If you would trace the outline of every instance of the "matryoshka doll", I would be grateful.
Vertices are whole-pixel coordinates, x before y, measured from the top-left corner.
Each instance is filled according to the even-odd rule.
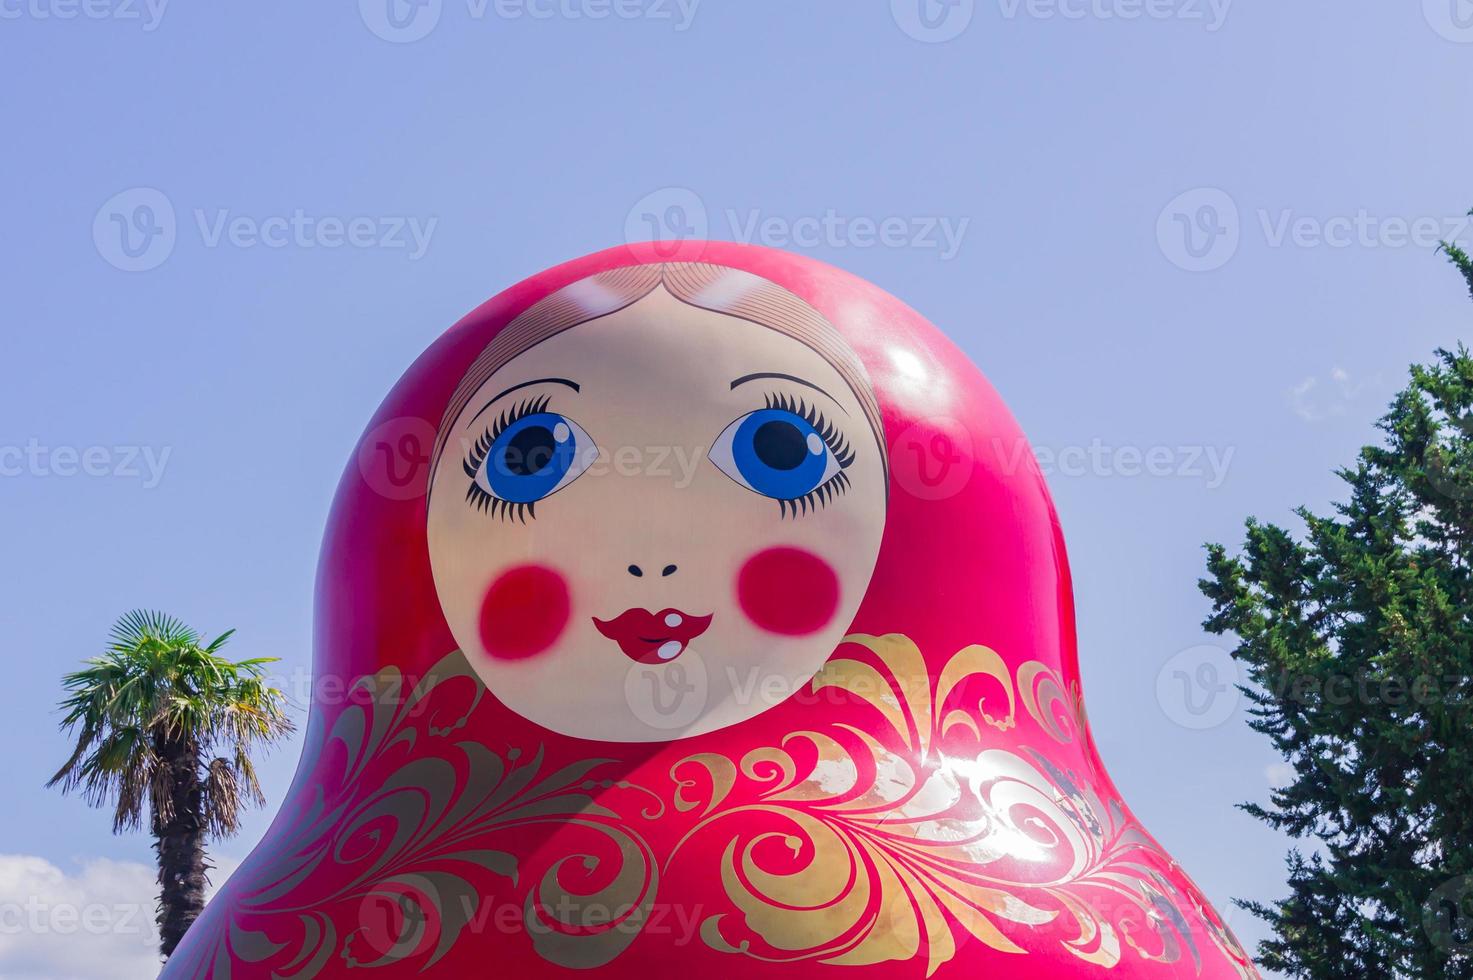
[[[1195,886],[1124,805],[1098,758],[1083,713],[1065,547],[1045,484],[1016,424],[981,374],[921,316],[874,286],[808,258],[727,243],[687,243],[666,263],[644,248],[616,248],[553,268],[503,292],[448,331],[408,371],[371,422],[338,490],[318,570],[314,701],[300,771],[272,828],[190,931],[164,976],[225,978],[651,976],[852,978],[885,977],[1255,977],[1250,960]]]

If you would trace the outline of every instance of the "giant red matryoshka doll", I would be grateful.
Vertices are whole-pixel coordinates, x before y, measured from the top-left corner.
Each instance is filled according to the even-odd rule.
[[[674,262],[637,247],[605,251],[538,274],[478,308],[430,347],[383,402],[339,488],[322,551],[317,598],[314,702],[299,774],[271,830],[190,931],[165,972],[168,978],[617,976],[812,977],[1254,977],[1252,964],[1202,894],[1127,810],[1098,759],[1083,713],[1065,547],[1044,482],[1016,424],[981,374],[922,317],[876,287],[811,259],[735,244],[685,243]]]

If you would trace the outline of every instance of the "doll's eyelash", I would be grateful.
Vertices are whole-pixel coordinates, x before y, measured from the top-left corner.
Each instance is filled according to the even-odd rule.
[[[820,436],[833,454],[841,469],[847,469],[854,460],[854,453],[846,437],[823,416],[818,410],[807,405],[801,396],[793,396],[776,392],[766,395],[766,408],[791,412],[801,417],[811,425]]]
[[[801,497],[790,500],[778,499],[782,517],[797,517],[811,510],[815,511],[846,491],[850,485],[850,480],[845,471],[841,470],[827,481]]]
[[[783,517],[797,517],[819,509],[847,491],[851,483],[846,471],[855,459],[855,454],[846,437],[815,408],[808,405],[801,396],[793,396],[775,391],[765,396],[766,408],[792,412],[807,421],[819,435],[835,458],[840,470],[822,484],[798,498],[777,500]]]
[[[477,510],[491,514],[499,519],[526,522],[528,518],[535,518],[535,503],[524,503],[508,501],[488,493],[477,483],[477,477],[491,447],[503,432],[522,418],[545,411],[550,401],[550,395],[525,400],[502,412],[485,430],[472,446],[463,462],[463,468],[470,481],[465,500]]]
[[[466,474],[474,483],[487,456],[491,447],[499,436],[509,427],[524,417],[544,411],[550,402],[549,396],[542,396],[538,398],[525,400],[502,412],[500,416],[488,426],[472,446],[463,462],[463,468]]]
[[[525,524],[528,518],[535,518],[535,502],[531,503],[511,502],[488,493],[473,481],[467,490],[466,501],[476,509],[484,513],[489,513],[496,518],[510,521],[515,520]]]

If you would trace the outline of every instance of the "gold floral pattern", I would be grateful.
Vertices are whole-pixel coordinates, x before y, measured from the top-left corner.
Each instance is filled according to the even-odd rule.
[[[987,746],[983,725],[1004,733],[1017,727],[1019,706],[1053,742],[1071,743],[1086,732],[1081,695],[1041,662],[1027,662],[1013,675],[995,650],[971,645],[956,653],[932,679],[920,650],[904,635],[852,635],[811,684],[813,692],[840,691],[879,716],[882,725],[857,725],[858,718],[788,735],[780,746],[752,749],[738,762],[707,752],[686,757],[672,767],[675,809],[702,813],[683,843],[720,826],[734,835],[722,853],[721,880],[734,909],[705,919],[701,935],[713,949],[778,961],[813,959],[831,965],[863,965],[925,957],[927,977],[955,956],[958,942],[976,941],[1006,953],[1023,954],[1019,934],[1049,926],[1069,954],[1108,969],[1128,955],[1169,964],[1189,956],[1199,974],[1203,959],[1179,904],[1186,902],[1208,922],[1213,940],[1246,977],[1254,976],[1246,956],[1197,895],[1181,894],[1159,869],[1171,861],[1118,804],[1104,802],[1091,788],[1096,782],[1062,770],[1033,748],[1021,755]]]
[[[228,905],[206,911],[207,942],[190,944],[170,965],[170,977],[310,979],[329,969],[394,967],[387,975],[428,975],[494,909],[518,911],[513,930],[547,963],[583,970],[613,963],[645,929],[663,881],[679,880],[730,903],[713,914],[689,894],[660,900],[702,910],[698,937],[712,950],[761,960],[851,966],[918,961],[930,977],[971,941],[1020,958],[1051,947],[1106,971],[1132,958],[1202,972],[1201,929],[1244,979],[1257,976],[1236,940],[1166,855],[1116,800],[1098,796],[1102,774],[1062,768],[1050,758],[1093,759],[1079,689],[1036,660],[1011,671],[1001,655],[982,645],[958,650],[933,677],[919,648],[904,635],[852,634],[800,696],[823,702],[822,723],[733,757],[717,752],[694,752],[669,767],[669,783],[654,789],[629,780],[632,762],[607,757],[551,765],[546,749],[498,748],[463,735],[477,711],[491,707],[484,687],[458,651],[411,687],[394,667],[359,680],[329,727],[313,726],[315,768],[297,792],[311,802],[287,824],[277,822],[270,856],[248,860],[228,885]],[[1075,746],[1067,753],[1041,751],[1049,744]]]
[[[488,871],[512,890],[525,884],[520,924],[543,959],[565,967],[590,968],[607,964],[637,936],[658,887],[657,861],[643,838],[590,793],[622,791],[644,799],[641,819],[656,820],[665,806],[648,791],[619,780],[591,777],[613,759],[586,759],[547,773],[542,748],[527,760],[515,747],[498,754],[482,743],[455,738],[485,697],[485,689],[458,652],[446,658],[410,691],[394,667],[358,681],[317,751],[319,765],[334,759],[341,767],[340,777],[328,786],[317,785],[309,811],[289,829],[270,863],[243,866],[230,888],[240,896],[231,907],[229,924],[181,975],[231,980],[233,964],[267,964],[279,980],[309,980],[336,958],[342,968],[405,967],[428,974],[479,916],[488,899],[505,898],[487,887]],[[489,846],[500,836],[520,839],[539,827],[579,844],[525,882],[524,856]],[[356,904],[356,929],[342,933],[342,924],[318,910],[346,901]],[[573,894],[560,883],[569,864],[595,888]],[[252,931],[241,923],[268,920],[275,929]],[[432,752],[418,751],[426,740],[442,741]]]

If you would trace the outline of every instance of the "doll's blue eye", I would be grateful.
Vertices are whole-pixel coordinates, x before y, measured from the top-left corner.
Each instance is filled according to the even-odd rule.
[[[585,471],[597,455],[597,450],[588,434],[572,420],[558,413],[539,411],[519,417],[504,428],[490,444],[474,475],[475,485],[489,496],[514,504],[532,504],[567,486]]]
[[[814,423],[796,412],[783,408],[766,408],[749,413],[733,421],[717,438],[708,456],[718,468],[736,482],[761,495],[784,501],[798,500],[820,488],[840,472],[847,461],[841,461]]]

